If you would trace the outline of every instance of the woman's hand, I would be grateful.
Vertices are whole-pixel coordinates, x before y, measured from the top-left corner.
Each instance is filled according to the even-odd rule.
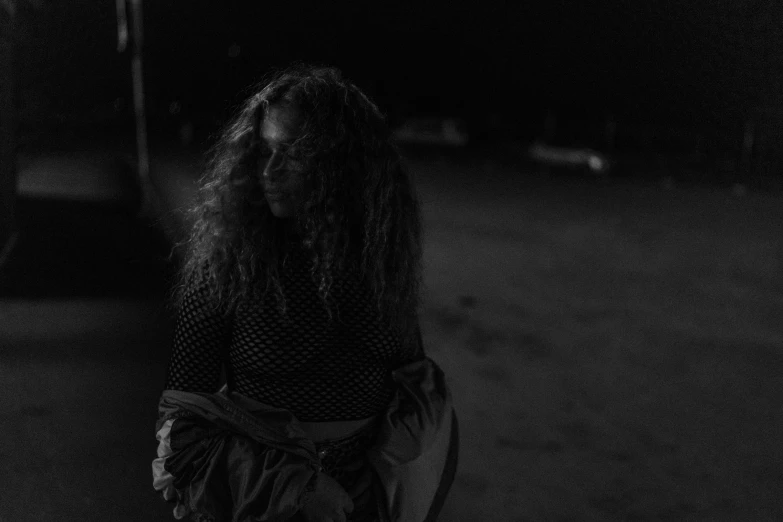
[[[307,522],[346,522],[346,515],[352,512],[354,508],[352,499],[341,485],[326,474],[320,473],[316,480],[315,490],[307,496],[301,512]]]

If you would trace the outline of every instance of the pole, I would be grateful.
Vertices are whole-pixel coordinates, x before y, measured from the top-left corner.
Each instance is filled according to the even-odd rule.
[[[129,0],[131,9],[132,33],[132,57],[131,64],[133,88],[136,134],[138,178],[143,197],[141,214],[149,213],[153,196],[150,180],[150,172],[148,144],[145,105],[143,71],[143,23],[142,0]],[[121,47],[123,35],[120,31],[119,42]]]
[[[8,258],[18,235],[16,209],[17,171],[17,160],[16,156],[18,137],[17,130],[16,101],[17,91],[15,53],[16,40],[15,11],[12,4],[0,5],[0,269]]]

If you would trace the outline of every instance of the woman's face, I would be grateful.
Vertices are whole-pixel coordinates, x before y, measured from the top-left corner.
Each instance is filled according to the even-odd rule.
[[[273,215],[278,218],[294,218],[299,205],[304,198],[305,182],[302,162],[296,159],[296,151],[291,146],[299,135],[301,128],[301,115],[297,110],[286,106],[272,106],[263,120],[260,129],[261,146],[258,171],[265,194],[266,200]]]

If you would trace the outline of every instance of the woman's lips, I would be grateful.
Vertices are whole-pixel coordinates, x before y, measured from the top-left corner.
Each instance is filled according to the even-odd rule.
[[[287,199],[287,194],[284,192],[267,191],[266,193],[265,191],[266,198],[272,200],[280,200]]]

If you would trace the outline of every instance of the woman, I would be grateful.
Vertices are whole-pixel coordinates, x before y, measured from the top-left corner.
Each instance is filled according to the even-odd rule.
[[[206,520],[434,520],[452,481],[456,462],[456,421],[442,373],[423,353],[417,315],[421,272],[420,217],[412,186],[379,108],[336,70],[298,65],[281,72],[247,102],[219,141],[201,185],[177,295],[178,313],[173,349],[157,425],[158,457],[153,463],[154,487],[175,504],[175,516]]]

